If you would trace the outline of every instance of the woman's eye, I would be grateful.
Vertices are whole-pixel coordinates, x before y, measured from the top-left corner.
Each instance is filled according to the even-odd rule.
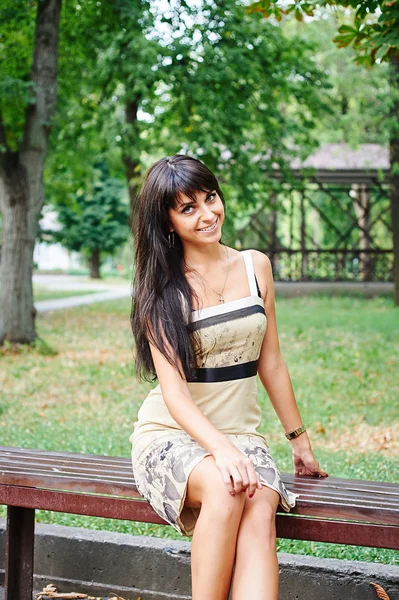
[[[194,207],[191,205],[187,205],[181,212],[185,214],[191,214],[186,211]],[[212,201],[214,201],[216,197],[216,193],[211,193],[207,198],[207,200]]]

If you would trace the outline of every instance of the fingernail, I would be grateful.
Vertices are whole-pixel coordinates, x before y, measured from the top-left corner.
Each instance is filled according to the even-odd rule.
[[[235,493],[234,492],[230,492],[231,496],[235,496]]]
[[[252,498],[254,494],[249,494],[249,498]]]

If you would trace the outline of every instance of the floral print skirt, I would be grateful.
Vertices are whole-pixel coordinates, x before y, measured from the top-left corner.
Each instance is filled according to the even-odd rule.
[[[134,432],[130,438],[132,445],[132,466],[136,484],[139,492],[150,504],[156,512],[182,535],[192,536],[201,509],[184,506],[187,489],[187,480],[194,467],[205,457],[212,455],[184,431],[163,431],[157,432],[148,432],[140,435],[136,441]],[[279,493],[281,506],[287,512],[295,506],[298,495],[287,490],[281,479],[280,473],[266,443],[259,436],[248,434],[225,434],[245,455],[251,459],[263,485],[273,489]]]

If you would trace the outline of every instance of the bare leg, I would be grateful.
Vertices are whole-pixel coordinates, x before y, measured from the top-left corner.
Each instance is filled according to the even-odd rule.
[[[279,493],[263,485],[262,490],[257,490],[252,499],[247,497],[237,537],[236,560],[232,588],[232,600],[278,600],[278,587],[279,571],[276,548],[276,532],[275,525],[276,511],[279,500]]]
[[[230,588],[234,561],[237,536],[245,500],[244,493],[231,497],[224,485],[213,457],[206,457],[195,467],[190,475],[188,482],[186,506],[202,507],[194,530],[191,551],[192,600],[227,600]]]

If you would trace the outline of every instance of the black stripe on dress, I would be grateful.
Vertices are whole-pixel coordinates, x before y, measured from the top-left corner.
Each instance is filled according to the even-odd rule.
[[[250,306],[237,309],[229,312],[225,312],[218,315],[212,315],[191,323],[188,326],[189,330],[193,331],[229,321],[246,317],[256,313],[266,314],[263,306],[256,304]]]
[[[258,360],[248,362],[224,367],[208,368],[198,368],[194,370],[194,379],[187,379],[188,382],[209,383],[213,383],[229,381],[251,377],[256,375],[257,373]]]

